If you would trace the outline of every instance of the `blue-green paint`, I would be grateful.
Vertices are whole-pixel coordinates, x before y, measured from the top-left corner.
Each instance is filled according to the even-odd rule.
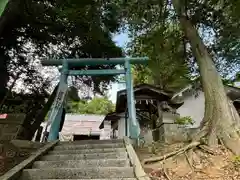
[[[73,76],[86,75],[91,76],[106,75],[116,75],[125,74],[125,70],[123,69],[103,69],[99,70],[71,70],[69,71],[69,75]]]
[[[51,124],[50,133],[49,131],[48,141],[54,141],[58,139],[59,137],[59,129],[61,121],[61,117],[63,112],[63,106],[62,106],[58,108],[57,109],[57,114],[55,118]]]
[[[111,58],[107,59],[101,58],[90,58],[72,59],[66,59],[66,60],[68,63],[69,67],[86,66],[90,66],[107,65],[124,65],[126,60],[130,62],[130,64],[142,64],[147,63],[148,58],[146,57],[137,57],[135,58]],[[43,60],[41,61],[42,65],[47,66],[58,66],[62,65],[62,61],[58,59],[50,59],[48,60]]]
[[[134,139],[137,139],[140,133],[139,123],[136,117],[135,100],[134,95],[132,79],[131,72],[131,65],[129,61],[125,61],[126,79],[126,88],[127,92],[128,116],[129,114],[127,124],[128,125],[129,133],[130,137]]]
[[[126,81],[117,81],[118,84],[126,84]]]
[[[48,138],[48,141],[53,141],[58,139],[59,135],[59,131],[63,109],[66,99],[68,87],[67,83],[68,71],[68,65],[66,61],[67,60],[63,60],[63,66],[60,78],[60,82],[57,95],[55,100],[52,106],[52,110],[49,117],[49,120],[53,120],[52,121]]]

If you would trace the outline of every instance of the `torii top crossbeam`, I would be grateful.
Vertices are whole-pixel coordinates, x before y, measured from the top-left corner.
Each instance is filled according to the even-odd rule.
[[[130,64],[144,64],[147,62],[148,58],[146,57],[137,57],[133,58],[108,58],[110,59],[104,58],[88,58],[70,59],[67,58],[65,59],[68,64],[69,67],[75,66],[73,67],[80,66],[85,66],[89,65],[89,66],[108,65],[125,65],[123,64],[127,61],[129,61]],[[41,62],[43,66],[59,66],[63,64],[63,61],[58,59],[50,59],[46,60],[42,60]]]

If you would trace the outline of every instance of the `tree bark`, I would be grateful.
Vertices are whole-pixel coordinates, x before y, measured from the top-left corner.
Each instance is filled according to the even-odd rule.
[[[205,111],[203,123],[201,128],[207,132],[206,137],[208,146],[215,147],[218,143],[218,139],[221,139],[224,144],[235,154],[240,154],[240,140],[238,130],[236,127],[235,116],[231,109],[235,107],[229,103],[220,75],[219,75],[211,57],[206,48],[196,29],[188,18],[185,14],[185,11],[183,6],[183,2],[179,0],[172,0],[173,5],[185,34],[190,43],[193,53],[197,60],[199,66],[202,84],[203,89],[205,97]]]

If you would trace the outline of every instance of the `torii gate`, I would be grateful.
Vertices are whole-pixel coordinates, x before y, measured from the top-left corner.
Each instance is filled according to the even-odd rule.
[[[131,64],[143,64],[147,62],[148,58],[146,57],[140,57],[138,58],[111,58],[107,59],[101,58],[91,58],[69,59],[61,59],[43,60],[42,63],[43,66],[62,66],[59,86],[58,89],[57,94],[53,103],[51,109],[49,120],[51,124],[50,130],[48,138],[48,141],[53,141],[58,139],[61,119],[63,113],[63,109],[65,104],[68,86],[67,80],[68,76],[73,76],[86,75],[90,76],[111,75],[117,75],[124,74],[126,79],[127,98],[128,118],[125,123],[130,132],[126,135],[133,139],[138,139],[140,133],[140,129],[139,124],[136,118],[136,113],[134,96],[132,80],[131,71]],[[125,67],[122,69],[114,69],[92,70],[71,70],[71,68],[81,66],[97,66],[99,65],[121,65]]]

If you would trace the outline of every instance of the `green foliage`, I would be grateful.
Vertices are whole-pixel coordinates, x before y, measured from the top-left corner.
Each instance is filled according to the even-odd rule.
[[[239,168],[240,166],[240,156],[234,156],[232,161],[235,167],[235,168]]]
[[[207,1],[201,1],[189,0],[181,4],[185,10],[187,17],[198,31],[208,49],[211,54],[219,72],[225,79],[229,79],[229,74],[231,76],[239,71],[240,58],[238,50],[240,45],[239,25],[240,25],[239,14],[240,3],[233,1],[217,1],[213,0]],[[121,5],[124,12],[126,22],[132,39],[132,43],[130,47],[135,46],[143,46],[147,43],[135,43],[136,38],[144,36],[145,37],[150,35],[155,32],[163,39],[155,38],[151,38],[157,41],[151,45],[152,49],[157,42],[158,44],[159,50],[158,54],[165,56],[165,52],[169,52],[169,54],[177,48],[181,42],[184,47],[184,53],[172,56],[179,58],[181,63],[182,59],[183,58],[187,64],[191,73],[198,74],[198,66],[193,56],[189,41],[181,31],[178,32],[178,24],[177,17],[172,6],[172,1],[166,1],[162,0],[158,1],[148,0],[140,2],[132,0],[127,1],[121,1]],[[160,47],[165,45],[167,41],[174,42],[173,46],[169,45],[167,49],[163,51]],[[167,33],[170,26],[177,27],[173,33]],[[170,36],[164,36],[164,31],[165,33]],[[162,28],[161,32],[156,30]],[[140,73],[144,73],[146,72],[141,70]],[[163,68],[158,68],[160,72]],[[147,55],[151,56],[148,51]],[[168,70],[167,66],[163,66]],[[175,58],[170,58],[171,60]]]
[[[8,0],[1,0],[0,3],[0,18],[8,2]]]
[[[176,124],[183,125],[192,125],[196,122],[189,116],[184,116],[186,117],[181,117],[176,119],[175,122]]]
[[[150,59],[148,67],[144,66],[134,66],[134,83],[137,84],[144,83],[148,83],[156,85],[162,89],[169,90],[177,90],[186,86],[186,84],[190,83],[189,77],[189,71],[188,66],[185,60],[184,46],[181,40],[183,35],[182,34],[177,26],[176,27],[170,24],[165,28],[159,27],[155,27],[155,29],[150,32],[136,36],[132,43],[131,47],[130,54],[134,56],[148,56]]]
[[[152,78],[151,77],[151,70],[147,67],[143,65],[135,65],[134,67],[133,65],[132,71],[133,77],[133,81],[134,85],[136,85],[146,83],[151,83]]]
[[[85,101],[80,101],[76,102],[72,101],[68,102],[67,114],[68,113],[87,114],[96,114],[105,115],[114,111],[115,109],[115,105],[109,100],[105,97],[97,97],[95,98],[94,98],[90,101],[89,102]]]
[[[51,0],[41,1],[25,0],[13,1],[11,0],[7,5],[6,9],[0,18],[0,80],[1,84],[0,91],[0,99],[3,103],[1,112],[23,112],[28,115],[32,121],[39,115],[45,104],[45,97],[48,98],[52,79],[44,77],[40,72],[38,65],[40,59],[47,58],[73,58],[77,57],[81,58],[102,57],[119,57],[123,55],[121,48],[117,47],[112,40],[112,33],[116,32],[120,24],[117,6],[113,2],[108,0],[104,1],[94,0],[85,1],[69,0]],[[106,88],[109,82],[115,79],[111,76],[91,77],[83,76],[74,79],[78,86],[91,86],[93,91],[102,93]],[[14,104],[15,100],[14,89],[15,85],[21,83],[20,90],[17,96],[22,96],[18,104]],[[75,100],[79,100],[74,89],[70,89],[71,98]],[[99,66],[95,69],[112,69],[116,66]],[[93,67],[79,67],[79,69],[93,69]],[[31,99],[25,100],[24,96],[31,96]],[[14,99],[10,103],[8,99]],[[5,103],[2,99],[6,99]],[[91,107],[93,112],[95,110]],[[31,122],[26,123],[31,124]]]
[[[26,0],[22,1],[9,1],[7,7],[8,11],[0,18],[0,56],[1,60],[0,65],[0,80],[2,84],[0,91],[0,98],[4,96],[7,83],[11,77],[15,77],[15,72],[20,72],[25,91],[29,89],[25,87],[36,83],[41,84],[44,80],[39,73],[37,68],[32,67],[39,59],[52,57],[57,58],[71,58],[78,57],[82,58],[99,57],[117,57],[122,56],[122,52],[121,48],[117,47],[111,38],[111,34],[117,31],[120,24],[118,11],[118,7],[111,1],[98,1],[91,0],[87,1],[65,0],[52,1],[48,0],[44,1],[39,1]],[[95,91],[99,92],[106,87],[109,82],[115,79],[111,76],[102,76],[100,77],[78,77],[76,81],[80,84],[92,85]],[[115,68],[115,66],[99,66],[95,69]],[[80,67],[80,69],[93,69],[93,67]]]

